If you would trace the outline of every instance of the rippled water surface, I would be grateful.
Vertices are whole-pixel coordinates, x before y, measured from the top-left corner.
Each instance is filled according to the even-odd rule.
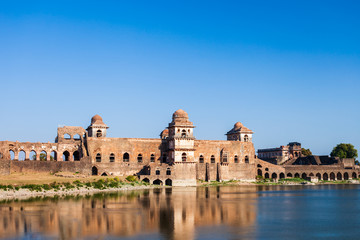
[[[0,203],[0,237],[6,239],[161,239],[293,239],[360,239],[360,187],[356,185],[328,185],[324,186],[235,186],[155,189],[140,191],[103,194],[86,197],[76,197],[33,199],[22,201],[12,201]]]

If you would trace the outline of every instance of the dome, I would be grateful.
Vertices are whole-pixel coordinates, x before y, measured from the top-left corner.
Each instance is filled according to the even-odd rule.
[[[168,134],[170,132],[168,131],[170,130],[166,129],[162,131],[162,134]]]
[[[243,124],[241,122],[237,122],[236,124],[235,122],[234,129],[238,129],[243,127]]]
[[[96,115],[94,116],[93,116],[91,120],[91,124],[98,123],[103,123],[103,120],[101,116],[97,115]]]
[[[184,110],[180,109],[178,110],[175,112],[174,111],[173,118],[179,117],[188,118],[188,115]]]

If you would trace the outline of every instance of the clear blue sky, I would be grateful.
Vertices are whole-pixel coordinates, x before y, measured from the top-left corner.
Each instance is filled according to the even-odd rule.
[[[100,114],[109,128],[108,137],[157,137],[170,121],[172,113],[180,107],[188,112],[191,120],[196,125],[195,136],[199,139],[225,139],[224,135],[238,120],[254,131],[255,148],[275,147],[286,144],[290,141],[298,141],[317,154],[328,154],[336,144],[342,142],[351,143],[360,149],[360,95],[360,1],[208,1],[0,1],[0,71],[1,91],[0,140],[38,141],[43,142],[54,141],[57,125],[82,126],[86,128],[94,114]]]

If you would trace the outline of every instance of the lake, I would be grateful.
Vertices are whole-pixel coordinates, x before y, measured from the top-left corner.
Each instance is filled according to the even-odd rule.
[[[83,197],[64,197],[34,198],[28,200],[0,202],[0,238],[5,239],[120,239],[170,239],[174,240],[193,239],[348,239],[360,239],[360,185],[318,185],[316,186],[231,186],[209,187],[169,188],[152,189],[139,191],[110,193]]]

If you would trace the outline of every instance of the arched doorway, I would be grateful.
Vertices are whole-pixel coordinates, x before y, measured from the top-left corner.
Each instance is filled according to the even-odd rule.
[[[284,179],[285,178],[285,174],[284,173],[280,173],[279,177],[280,179]]]
[[[66,152],[63,152],[63,161],[69,161],[70,153],[68,151],[64,151]]]
[[[92,169],[92,175],[96,176],[97,174],[98,176],[98,171],[97,167],[93,166]]]
[[[352,174],[352,179],[356,179],[357,177],[357,175],[354,171]]]
[[[262,177],[262,171],[263,170],[259,169],[258,168],[257,175]]]
[[[332,173],[330,173],[330,180],[335,180],[335,175],[332,171]]]
[[[287,176],[288,178],[292,178],[292,174],[290,173],[288,173]]]
[[[318,179],[319,180],[321,180],[321,174],[319,173],[317,173],[316,176]]]
[[[269,173],[265,173],[265,179],[269,179]]]
[[[327,181],[328,179],[328,175],[329,174],[325,173],[323,175],[323,180]]]
[[[348,180],[349,179],[349,175],[346,171],[344,174],[344,180]]]
[[[271,177],[273,179],[277,179],[277,174],[275,173],[273,173]]]
[[[300,178],[300,174],[299,173],[295,173],[294,177],[296,178]]]
[[[156,185],[163,185],[163,182],[159,179],[157,179],[153,181],[153,184]]]
[[[80,155],[79,151],[75,151],[73,154],[73,160],[76,161],[80,161]]]
[[[172,180],[170,179],[166,179],[165,181],[165,185],[170,186],[172,186]]]
[[[150,183],[150,180],[148,178],[144,178],[142,181],[146,183]]]
[[[339,171],[337,174],[337,180],[342,180],[342,175]]]
[[[302,179],[307,180],[307,174],[305,173],[304,172],[301,176]]]

